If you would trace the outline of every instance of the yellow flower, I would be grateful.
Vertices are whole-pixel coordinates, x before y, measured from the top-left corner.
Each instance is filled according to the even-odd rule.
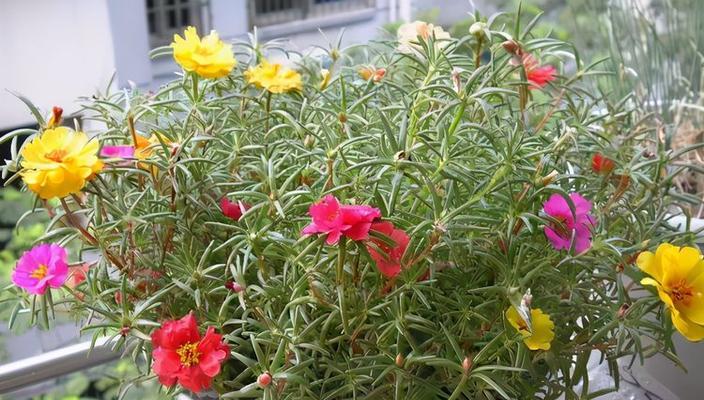
[[[544,313],[541,309],[531,309],[532,333],[528,330],[527,323],[520,317],[518,312],[512,305],[506,312],[506,317],[509,322],[522,336],[525,344],[531,350],[549,350],[551,346],[551,342],[554,338],[554,324],[548,315]]]
[[[434,46],[436,50],[441,50],[449,44],[450,34],[441,27],[421,21],[415,21],[410,23],[406,23],[400,26],[397,32],[398,40],[399,44],[398,51],[407,54],[419,52],[423,48],[419,45],[419,41],[427,41],[433,35],[435,42]]]
[[[58,127],[53,129],[47,129],[39,136],[35,138],[22,149],[21,175],[23,180],[31,190],[44,199],[62,197],[80,192],[89,177],[103,168],[102,162],[98,160],[99,143],[95,141],[90,141],[85,133],[72,131],[65,127]]]
[[[264,59],[258,66],[249,68],[244,74],[249,83],[256,85],[257,87],[265,89],[272,93],[281,93],[302,90],[302,84],[301,75],[297,72],[291,69],[284,67],[280,64],[271,64]]]
[[[220,40],[218,34],[214,31],[201,39],[198,35],[195,27],[189,26],[184,33],[185,39],[178,34],[174,34],[172,46],[174,58],[179,65],[186,71],[193,72],[204,78],[217,78],[225,76],[229,74],[236,64],[231,45],[225,43]]]
[[[327,69],[321,69],[321,75],[322,79],[320,85],[320,90],[324,90],[329,84],[331,79],[331,74],[329,70]]]
[[[650,276],[641,280],[641,284],[655,287],[660,298],[670,311],[672,322],[676,329],[690,341],[698,341],[704,339],[704,263],[699,249],[692,247],[679,247],[664,243],[660,245],[655,252],[644,252],[640,254],[636,261],[639,268]]]

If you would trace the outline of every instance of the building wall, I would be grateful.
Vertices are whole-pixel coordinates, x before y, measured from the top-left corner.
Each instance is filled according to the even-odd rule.
[[[61,105],[68,114],[78,109],[75,101],[77,97],[94,94],[97,89],[103,90],[109,81],[115,67],[107,5],[106,0],[0,0],[0,54],[2,58],[0,65],[0,128],[9,128],[34,123],[33,119],[25,105],[6,90],[18,91],[44,110],[50,110],[53,105]]]

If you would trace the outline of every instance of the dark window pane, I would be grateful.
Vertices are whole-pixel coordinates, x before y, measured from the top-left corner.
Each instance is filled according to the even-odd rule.
[[[173,5],[175,4],[175,0],[166,0],[166,4],[169,5]]]
[[[168,27],[172,29],[178,27],[178,25],[176,15],[176,10],[172,9],[168,11]]]
[[[148,29],[150,34],[155,34],[156,32],[156,17],[154,12],[149,12],[148,15]]]
[[[186,26],[191,24],[190,14],[190,10],[187,8],[182,8],[181,11],[181,26]]]
[[[148,9],[152,9],[154,6],[154,0],[148,0],[146,1],[147,7]]]

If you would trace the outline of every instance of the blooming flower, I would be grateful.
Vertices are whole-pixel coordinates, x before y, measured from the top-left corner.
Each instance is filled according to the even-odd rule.
[[[309,210],[309,214],[312,218],[312,223],[305,227],[301,234],[307,235],[321,233],[327,234],[327,238],[326,243],[330,245],[336,244],[343,235],[355,241],[364,240],[368,238],[369,231],[374,220],[381,217],[381,213],[379,209],[364,205],[340,205],[339,201],[332,195],[327,195],[321,201],[310,206]]]
[[[216,333],[212,326],[208,328],[204,336],[200,334],[196,319],[192,312],[182,318],[164,322],[161,328],[154,331],[151,336],[153,349],[153,370],[163,385],[172,386],[177,383],[187,389],[197,393],[211,387],[212,379],[220,373],[221,365],[229,356],[229,346],[223,342],[222,335]]]
[[[591,247],[591,235],[590,228],[595,225],[595,219],[590,213],[592,206],[590,202],[577,193],[573,193],[569,196],[575,208],[574,216],[567,201],[560,194],[553,194],[543,206],[546,214],[562,223],[545,226],[544,232],[556,250],[569,250],[574,235],[574,245],[576,253],[581,253],[587,250]]]
[[[233,220],[238,221],[247,210],[250,207],[241,201],[231,202],[227,197],[223,197],[220,202],[221,209],[223,214],[227,217]]]
[[[638,267],[649,276],[642,279],[641,284],[655,287],[660,298],[669,310],[673,324],[678,331],[690,341],[698,341],[704,339],[704,263],[700,249],[693,247],[679,247],[665,243],[657,247],[656,253],[648,252],[641,252],[636,261]]]
[[[23,180],[31,190],[44,199],[49,199],[79,193],[90,176],[102,170],[103,164],[98,158],[99,143],[95,141],[90,141],[85,133],[72,131],[64,127],[58,127],[53,129],[47,129],[39,136],[35,138],[22,149],[21,175]]]
[[[528,88],[533,89],[542,88],[555,79],[556,69],[550,65],[540,66],[534,56],[527,52],[523,52],[521,56],[521,61],[526,74],[526,78],[531,84]]]
[[[276,63],[272,64],[263,59],[260,64],[255,67],[251,67],[243,73],[248,82],[257,86],[257,87],[265,89],[272,93],[283,93],[293,91],[298,91],[302,90],[302,84],[301,75],[297,72],[291,69]]]
[[[13,283],[18,286],[24,289],[31,294],[44,294],[48,287],[57,288],[64,284],[68,275],[67,252],[63,247],[55,244],[40,244],[25,252],[18,261],[11,277]]]
[[[432,36],[434,37],[436,50],[440,50],[447,46],[451,37],[449,33],[444,31],[442,27],[431,24],[421,21],[416,21],[404,24],[399,27],[397,34],[399,44],[397,48],[398,52],[409,54],[418,52],[422,48],[419,44],[419,40],[427,41]]]
[[[110,158],[133,158],[134,156],[135,150],[134,146],[126,145],[110,145],[106,146],[103,146],[100,152],[101,157]]]
[[[531,317],[532,333],[528,328],[527,324],[520,316],[515,307],[511,306],[506,312],[506,317],[509,322],[521,335],[526,346],[531,350],[550,350],[551,343],[554,338],[554,324],[549,315],[545,314],[541,309],[531,309]]]
[[[184,32],[184,38],[177,34],[174,34],[173,41],[171,45],[175,61],[186,71],[193,72],[204,78],[217,78],[225,76],[229,74],[236,64],[231,45],[225,43],[220,40],[218,34],[214,31],[201,39],[198,35],[196,28],[192,26],[188,26]]]
[[[613,170],[615,166],[614,162],[610,159],[604,156],[600,153],[595,153],[592,158],[592,169],[595,173],[599,174],[603,174],[605,175],[609,173]]]
[[[370,230],[381,233],[386,236],[394,242],[393,246],[378,238],[372,237],[370,241],[377,247],[367,245],[367,249],[375,262],[380,272],[387,278],[392,278],[398,275],[402,270],[401,260],[408,246],[410,239],[406,232],[395,228],[391,222],[386,221],[373,223]]]

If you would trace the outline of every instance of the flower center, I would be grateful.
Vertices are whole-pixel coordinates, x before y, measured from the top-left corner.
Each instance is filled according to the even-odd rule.
[[[58,163],[62,162],[64,157],[67,155],[67,151],[64,149],[55,149],[50,152],[45,154],[45,157],[48,159]]]
[[[688,285],[686,280],[682,279],[671,286],[670,293],[669,293],[672,298],[674,303],[683,305],[685,306],[689,306],[694,293],[692,287]]]
[[[176,351],[180,358],[180,361],[183,366],[188,367],[195,365],[199,363],[199,359],[200,353],[197,348],[199,344],[195,343],[187,343],[180,346]]]
[[[30,275],[30,277],[39,280],[44,279],[48,272],[48,268],[47,266],[43,264],[39,264],[39,265]]]

